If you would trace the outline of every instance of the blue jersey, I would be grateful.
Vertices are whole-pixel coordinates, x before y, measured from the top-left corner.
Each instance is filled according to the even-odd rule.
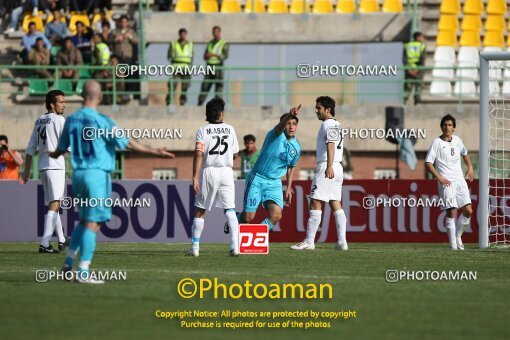
[[[267,133],[259,156],[250,173],[255,174],[259,174],[270,179],[276,179],[280,178],[286,174],[288,167],[295,167],[300,156],[301,152],[301,146],[295,137],[288,140],[284,132],[277,136],[274,128]]]
[[[70,146],[71,154],[71,161],[74,170],[93,169],[99,169],[108,172],[112,172],[115,168],[115,148],[124,149],[129,143],[128,139],[124,137],[115,137],[114,131],[117,127],[113,120],[91,108],[87,107],[83,107],[77,111],[66,119],[62,134],[59,140],[57,150],[62,151],[66,151]]]

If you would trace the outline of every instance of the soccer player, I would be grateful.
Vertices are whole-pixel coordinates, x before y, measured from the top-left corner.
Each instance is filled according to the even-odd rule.
[[[236,133],[233,127],[223,122],[224,116],[225,102],[218,97],[209,101],[206,105],[206,119],[208,123],[199,129],[196,136],[195,154],[193,164],[193,186],[196,197],[195,206],[195,214],[192,229],[192,247],[187,255],[194,256],[199,256],[199,249],[200,237],[204,227],[204,218],[206,210],[210,210],[216,200],[216,207],[224,209],[228,225],[232,231],[230,256],[238,256],[238,223],[235,208],[235,191],[233,169],[233,161],[237,156],[239,149]]]
[[[38,166],[40,174],[40,178],[43,185],[45,196],[45,203],[50,205],[45,218],[43,235],[39,249],[39,253],[57,253],[64,250],[66,242],[59,213],[60,205],[60,199],[64,196],[65,186],[65,161],[63,155],[55,159],[49,157],[49,152],[55,151],[64,126],[65,120],[63,116],[66,104],[63,91],[57,90],[52,90],[47,93],[46,98],[46,108],[48,112],[40,116],[35,122],[33,130],[26,150],[25,167],[24,171],[19,177],[19,183],[23,185],[27,183],[30,175],[32,158],[36,151],[39,150],[39,162]],[[54,249],[49,242],[55,230],[58,238],[58,250]]]
[[[470,194],[465,177],[466,175],[470,181],[473,181],[473,168],[467,150],[459,137],[453,134],[456,127],[456,121],[454,117],[448,114],[441,119],[442,135],[434,140],[427,154],[425,162],[426,167],[438,181],[438,186],[440,201],[442,204],[441,209],[446,211],[446,226],[450,249],[455,250],[465,250],[461,237],[465,229],[469,225],[472,212],[472,208]],[[461,155],[467,167],[465,176],[463,175],[460,161]],[[458,208],[462,208],[462,214],[458,219],[457,224],[455,224],[455,215]]]
[[[321,126],[317,135],[316,158],[317,165],[311,188],[310,196],[310,207],[306,238],[304,241],[292,246],[291,249],[296,250],[315,250],[314,242],[317,230],[321,222],[322,210],[322,206],[325,202],[329,202],[329,204],[334,213],[338,236],[338,242],[335,249],[342,250],[348,250],[348,245],[346,239],[346,217],[341,204],[343,176],[343,168],[341,164],[343,155],[343,139],[342,130],[339,122],[335,120],[335,101],[331,98],[327,96],[321,96],[316,99],[316,106],[315,106],[317,118],[322,121]]]
[[[88,81],[85,85],[83,90],[84,106],[70,116],[66,121],[56,151],[49,153],[51,157],[58,158],[70,148],[73,171],[72,185],[74,195],[85,201],[95,197],[100,202],[111,196],[112,187],[110,173],[115,169],[115,149],[129,149],[143,153],[164,157],[174,157],[174,155],[162,149],[150,149],[143,146],[134,141],[130,141],[118,134],[112,133],[118,128],[113,120],[97,111],[98,106],[103,98],[100,84],[95,81]],[[80,261],[78,267],[77,281],[83,283],[105,283],[101,280],[95,280],[89,273],[89,269],[96,246],[96,234],[100,228],[100,223],[110,220],[112,213],[111,207],[100,204],[78,206],[80,222],[74,230],[62,270],[66,272],[72,270],[76,254],[80,251]],[[84,133],[92,130],[92,134]],[[97,133],[101,131],[106,131],[106,133]]]
[[[296,165],[301,153],[301,146],[295,136],[299,120],[297,116],[301,104],[280,117],[279,123],[267,133],[259,156],[246,180],[245,185],[243,204],[243,212],[240,216],[240,221],[246,223],[250,223],[254,218],[259,205],[261,204],[268,212],[268,216],[260,223],[267,224],[270,231],[281,219],[284,205],[283,188],[281,180],[282,176],[286,175],[287,183],[287,188],[285,192],[285,200],[286,204],[291,204],[292,196],[292,192],[291,188]],[[226,225],[224,232],[229,233],[229,231]]]

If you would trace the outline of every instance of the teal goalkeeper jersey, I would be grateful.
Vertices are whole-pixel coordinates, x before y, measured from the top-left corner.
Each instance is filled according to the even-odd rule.
[[[252,174],[256,173],[271,179],[278,179],[285,175],[288,167],[295,167],[300,156],[301,152],[301,146],[295,137],[288,140],[284,132],[277,136],[274,128],[267,133],[259,157],[256,162],[251,171]]]
[[[74,170],[93,169],[99,169],[108,172],[112,172],[115,168],[115,148],[125,149],[130,141],[121,134],[112,133],[118,128],[113,120],[91,108],[87,107],[83,107],[77,111],[66,119],[62,134],[59,140],[57,150],[64,151],[70,147],[71,153],[71,162]]]

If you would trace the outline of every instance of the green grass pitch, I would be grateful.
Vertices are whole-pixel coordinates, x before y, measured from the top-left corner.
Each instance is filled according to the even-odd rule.
[[[510,255],[508,249],[481,251],[473,245],[467,245],[466,251],[448,251],[446,244],[350,244],[349,252],[335,251],[332,244],[319,244],[315,251],[301,252],[291,251],[288,244],[271,244],[269,256],[227,257],[227,245],[203,244],[200,258],[185,257],[188,246],[184,244],[98,243],[92,270],[126,270],[127,281],[112,281],[100,286],[54,281],[47,283],[35,283],[35,271],[42,269],[60,269],[64,255],[37,254],[37,243],[0,243],[0,333],[3,339],[54,338],[114,339],[131,338],[157,339],[285,339],[384,339],[501,339],[510,337],[509,319]],[[212,329],[180,329],[179,321],[160,319],[154,316],[156,309],[168,311],[185,310],[211,310],[290,311],[311,309],[317,311],[357,310],[357,318],[331,321],[331,329]],[[246,280],[256,283],[329,283],[333,285],[333,300],[262,300],[184,299],[178,296],[176,289],[178,280],[185,278],[217,278],[223,283],[242,283]],[[405,281],[387,284],[384,273],[389,270],[477,271],[477,281]]]

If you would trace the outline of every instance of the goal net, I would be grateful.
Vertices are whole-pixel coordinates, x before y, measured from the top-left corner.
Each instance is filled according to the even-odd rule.
[[[480,248],[510,246],[510,52],[481,52],[480,57],[480,179],[479,185],[480,243]]]

